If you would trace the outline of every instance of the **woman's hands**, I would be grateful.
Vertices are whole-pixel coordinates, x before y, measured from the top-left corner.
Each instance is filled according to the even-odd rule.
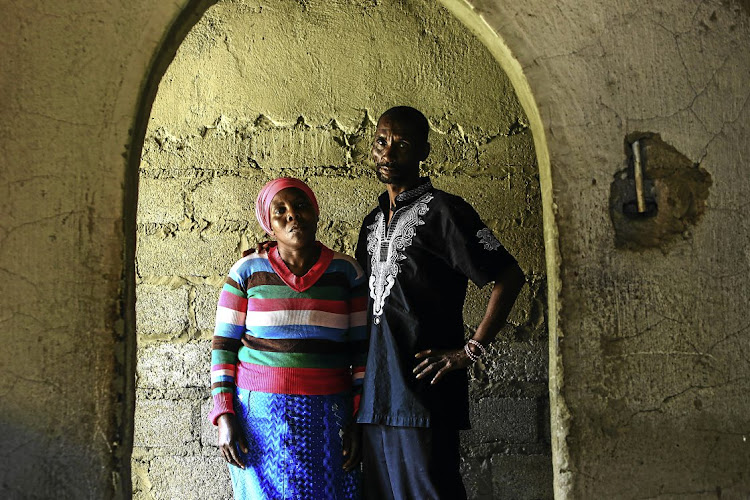
[[[418,380],[435,373],[430,383],[434,385],[448,372],[453,370],[465,368],[472,364],[464,349],[448,350],[437,350],[429,349],[415,354],[415,358],[424,360],[412,370]]]
[[[243,469],[245,468],[244,464],[241,462],[238,449],[244,453],[248,453],[248,446],[234,415],[230,413],[226,413],[219,416],[217,421],[218,429],[218,445],[221,453],[225,460],[230,464]]]
[[[244,453],[248,453],[248,446],[234,415],[228,413],[220,415],[217,421],[218,429],[218,444],[221,454],[228,463],[237,467],[244,469],[245,467],[240,458],[239,449]],[[343,467],[346,471],[350,471],[356,468],[359,464],[361,460],[361,428],[359,424],[352,423],[344,429],[343,442],[343,453],[345,460]]]
[[[355,422],[353,422],[344,429],[343,442],[343,454],[346,459],[343,465],[344,470],[350,471],[357,467],[361,460],[361,437],[362,433],[360,425]]]

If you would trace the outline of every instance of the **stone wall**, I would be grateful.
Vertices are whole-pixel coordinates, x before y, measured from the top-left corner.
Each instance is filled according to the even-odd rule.
[[[485,363],[472,371],[474,429],[463,434],[464,472],[473,498],[550,498],[552,477],[548,424],[546,302],[539,182],[532,139],[525,116],[504,74],[484,47],[441,7],[418,1],[361,4],[349,2],[222,2],[211,8],[187,36],[161,83],[152,112],[141,162],[138,213],[137,294],[138,365],[133,482],[136,498],[201,498],[230,495],[229,476],[216,448],[216,429],[205,421],[209,408],[209,347],[218,292],[227,271],[243,250],[266,238],[255,220],[253,202],[259,189],[268,179],[287,174],[308,180],[321,203],[320,240],[337,250],[353,254],[361,222],[383,188],[369,168],[369,150],[377,115],[392,105],[404,103],[421,108],[430,119],[432,152],[423,170],[438,187],[466,198],[520,262],[529,279],[509,322]],[[467,333],[481,322],[490,288],[470,289],[465,311]]]

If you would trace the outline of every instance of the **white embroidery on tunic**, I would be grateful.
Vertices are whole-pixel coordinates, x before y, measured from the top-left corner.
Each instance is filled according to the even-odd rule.
[[[485,227],[477,232],[476,236],[479,238],[479,242],[483,245],[485,250],[492,251],[497,250],[501,245],[494,235],[491,230]]]
[[[382,212],[378,213],[374,223],[368,227],[367,249],[370,256],[372,269],[369,281],[370,296],[373,300],[373,315],[375,324],[379,324],[385,300],[389,295],[397,276],[401,269],[399,262],[405,259],[404,250],[410,246],[416,231],[416,227],[424,224],[422,218],[429,210],[428,203],[434,198],[430,192],[422,196],[410,206],[397,211],[392,222],[392,229],[389,235],[386,234],[385,218]]]

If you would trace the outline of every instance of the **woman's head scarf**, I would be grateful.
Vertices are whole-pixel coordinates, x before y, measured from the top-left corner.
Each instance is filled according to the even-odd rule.
[[[287,177],[270,180],[260,191],[256,200],[255,213],[258,220],[262,228],[269,234],[273,232],[270,222],[270,204],[277,193],[282,190],[288,188],[297,188],[304,192],[310,200],[314,208],[315,212],[319,215],[319,208],[317,200],[313,192],[308,185],[299,179]]]

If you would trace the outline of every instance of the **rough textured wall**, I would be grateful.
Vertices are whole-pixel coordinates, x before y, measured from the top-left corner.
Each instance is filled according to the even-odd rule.
[[[216,429],[205,421],[209,408],[208,372],[209,350],[217,297],[226,272],[244,249],[265,238],[252,212],[256,193],[269,178],[289,174],[308,180],[322,204],[319,238],[334,249],[353,254],[360,225],[383,188],[367,165],[376,116],[394,104],[410,104],[422,109],[431,121],[432,154],[424,169],[438,187],[466,197],[520,262],[529,279],[509,324],[484,364],[472,371],[475,429],[463,434],[464,473],[473,498],[549,498],[552,488],[547,399],[547,339],[545,323],[545,283],[539,183],[531,134],[524,114],[505,75],[486,49],[456,20],[437,4],[415,0],[379,2],[269,0],[222,2],[211,8],[187,36],[161,83],[154,104],[142,156],[138,214],[137,287],[138,362],[133,485],[136,498],[202,498],[231,495],[227,470],[216,449]],[[467,329],[475,328],[482,317],[489,291],[471,288],[465,311]]]
[[[556,450],[556,494],[578,498],[746,498],[750,493],[750,382],[750,325],[746,308],[750,298],[750,179],[747,162],[750,157],[750,85],[750,17],[746,2],[729,1],[607,2],[565,2],[552,8],[544,1],[518,3],[477,0],[472,2],[515,52],[538,103],[551,159],[551,186],[559,233],[561,308],[551,344],[552,359],[563,371],[551,374],[560,390],[553,431],[561,440]],[[654,187],[648,194],[660,205],[653,217],[622,218],[627,199],[610,211],[610,197],[622,175],[632,178],[626,142],[644,136],[645,181]]]
[[[124,332],[121,313],[123,262],[123,190],[129,134],[138,108],[138,94],[160,37],[185,2],[136,1],[123,4],[94,0],[82,2],[0,2],[4,38],[0,57],[0,299],[0,498],[111,498],[120,483],[118,460],[127,459],[127,437],[121,434]]]
[[[748,2],[744,0],[596,1],[592,0],[526,1],[473,0],[473,4],[508,45],[524,71],[509,76],[527,81],[541,114],[529,113],[530,124],[537,119],[552,163],[552,177],[542,177],[546,207],[557,207],[544,216],[558,223],[559,235],[544,242],[550,248],[559,247],[563,294],[552,348],[564,370],[558,381],[570,419],[555,419],[554,433],[564,438],[557,449],[559,498],[744,498],[749,493],[748,434],[748,267],[750,120],[748,105]],[[186,2],[71,0],[56,2],[0,2],[4,25],[0,79],[0,187],[0,302],[0,371],[0,497],[108,497],[115,469],[108,443],[115,441],[113,399],[116,323],[111,314],[124,295],[110,284],[124,272],[121,253],[126,237],[116,224],[130,216],[121,204],[131,129],[140,105],[138,95],[160,40]],[[708,172],[712,180],[704,213],[686,238],[662,249],[642,251],[616,250],[608,203],[613,176],[625,168],[624,138],[634,131],[658,133],[663,141]],[[460,0],[443,0],[445,4],[464,5]]]

